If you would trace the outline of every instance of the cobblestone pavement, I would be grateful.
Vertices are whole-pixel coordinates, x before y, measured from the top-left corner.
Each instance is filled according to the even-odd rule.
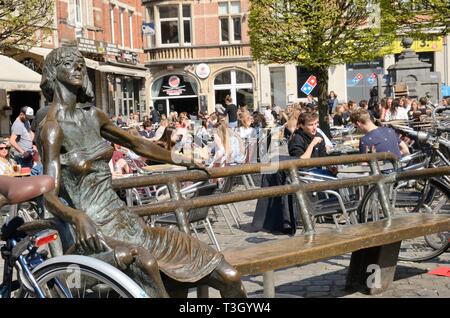
[[[340,256],[309,264],[276,271],[275,276],[275,281],[277,297],[334,297],[357,298],[410,297],[450,297],[450,278],[426,274],[431,270],[440,266],[450,266],[450,253],[446,252],[437,259],[423,263],[403,262],[398,263],[394,282],[388,290],[381,294],[372,296],[361,293],[350,293],[344,290],[347,271],[350,260],[350,254]],[[212,224],[220,245],[223,250],[235,247],[249,245],[269,240],[288,238],[284,235],[275,235],[268,233],[251,231],[251,226],[256,200],[237,203],[241,218],[241,228],[237,229],[234,224],[233,228],[234,234],[231,234],[222,216],[218,216],[217,222]],[[249,297],[262,297],[263,289],[262,276],[244,276],[243,281]],[[322,231],[335,226],[332,224],[317,224],[317,232]],[[199,236],[202,241],[211,243],[206,233],[200,233]],[[221,297],[216,290],[210,289],[210,297]],[[224,208],[226,215],[231,219],[226,208]],[[189,297],[195,297],[195,293],[191,292]],[[303,235],[299,229],[296,235]]]

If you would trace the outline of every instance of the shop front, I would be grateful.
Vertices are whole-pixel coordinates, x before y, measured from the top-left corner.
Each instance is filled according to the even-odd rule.
[[[24,106],[29,106],[33,108],[35,112],[39,109],[43,101],[40,87],[41,75],[23,65],[13,59],[3,55],[0,55],[0,69],[2,70],[0,73],[0,135],[5,136],[9,135],[10,131],[10,125],[20,113],[20,108]]]
[[[151,93],[153,105],[160,114],[168,114],[174,111],[178,113],[184,112],[195,115],[198,113],[199,109],[198,83],[194,77],[184,74],[169,74],[158,78],[152,83]]]

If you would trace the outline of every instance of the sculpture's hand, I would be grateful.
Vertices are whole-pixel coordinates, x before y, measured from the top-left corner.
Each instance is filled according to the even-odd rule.
[[[86,252],[88,251],[92,252],[97,253],[101,252],[105,250],[105,246],[101,242],[98,232],[97,226],[95,224],[87,215],[83,213],[79,213],[75,220],[74,224],[76,228],[77,244],[83,248]]]

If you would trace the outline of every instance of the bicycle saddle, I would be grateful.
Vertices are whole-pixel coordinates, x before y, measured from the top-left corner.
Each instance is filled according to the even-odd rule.
[[[33,198],[48,192],[54,189],[55,187],[54,179],[52,177],[43,175],[41,176],[34,176],[23,178],[18,178],[6,176],[0,176],[0,194],[6,198],[10,204],[25,202]]]

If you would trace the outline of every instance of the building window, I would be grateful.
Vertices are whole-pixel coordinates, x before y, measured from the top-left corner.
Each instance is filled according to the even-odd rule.
[[[129,11],[129,32],[130,44],[130,48],[132,49],[134,48],[133,41],[134,41],[133,36],[133,12],[131,11]]]
[[[122,83],[122,114],[127,115],[128,115],[133,112],[138,111],[138,109],[135,109],[134,90],[134,83],[133,79],[123,78]]]
[[[75,0],[75,22],[76,26],[82,26],[82,7],[81,0]]]
[[[254,102],[253,93],[253,81],[251,76],[247,73],[242,71],[236,70],[232,70],[230,71],[226,71],[218,74],[214,80],[215,104],[224,104],[225,97],[228,95],[232,96],[233,103],[239,106],[247,105],[249,109],[253,109]]]
[[[114,11],[114,7],[112,4],[110,7],[110,13],[111,31],[111,43],[115,43],[115,26]]]
[[[124,42],[124,9],[121,8],[119,12],[120,15],[119,16],[120,29],[121,41],[121,46],[123,49],[124,45],[125,47]]]
[[[161,45],[172,44],[191,44],[191,5],[166,5],[158,7],[159,13],[160,41]]]
[[[238,42],[242,40],[242,30],[241,26],[242,22],[241,14],[240,1],[229,1],[227,2],[219,2],[219,13],[220,32],[221,42]]]
[[[183,42],[188,44],[191,43],[191,9],[190,5],[183,5],[182,8],[182,17],[183,23],[184,37]]]

